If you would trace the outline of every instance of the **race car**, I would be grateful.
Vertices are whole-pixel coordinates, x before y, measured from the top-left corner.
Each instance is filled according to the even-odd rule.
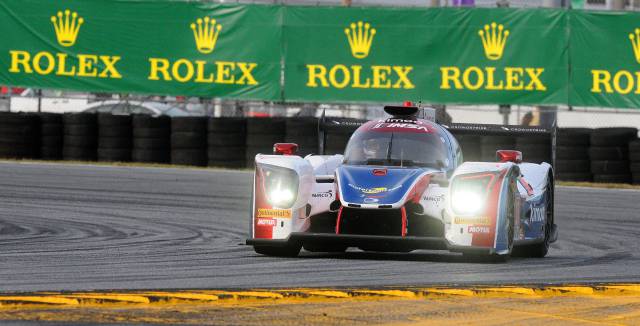
[[[350,137],[344,155],[320,155],[296,156],[297,145],[290,143],[274,144],[274,155],[258,154],[255,158],[255,168],[251,217],[251,236],[246,242],[259,254],[275,256],[297,256],[302,248],[312,252],[343,252],[349,248],[357,248],[364,251],[407,252],[419,249],[439,249],[505,261],[512,253],[532,257],[544,257],[548,252],[550,244],[557,239],[557,227],[554,221],[554,180],[552,166],[548,163],[525,163],[521,152],[513,150],[497,150],[495,162],[463,162],[461,148],[452,133],[433,119],[417,118],[421,109],[410,104],[405,106],[388,106],[383,109],[391,116],[387,119],[370,121],[362,124]]]

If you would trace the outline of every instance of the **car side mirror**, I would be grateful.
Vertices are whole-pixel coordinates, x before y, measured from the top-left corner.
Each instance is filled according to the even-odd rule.
[[[498,163],[499,162],[512,162],[517,164],[522,162],[522,158],[523,158],[522,152],[514,150],[498,150],[496,153]]]
[[[294,143],[275,143],[273,149],[274,154],[279,155],[293,155],[297,152],[298,148],[298,145]]]

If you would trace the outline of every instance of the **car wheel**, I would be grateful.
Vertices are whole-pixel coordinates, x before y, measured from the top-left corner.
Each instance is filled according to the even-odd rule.
[[[541,243],[532,245],[525,247],[525,254],[527,257],[542,258],[546,256],[548,252],[550,246],[551,238],[551,234],[554,218],[554,212],[553,214],[554,206],[553,207],[554,199],[554,191],[552,181],[547,185],[548,193],[548,199],[546,205],[546,221],[544,227],[544,239]]]

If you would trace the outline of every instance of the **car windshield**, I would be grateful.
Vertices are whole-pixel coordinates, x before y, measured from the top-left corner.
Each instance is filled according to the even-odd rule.
[[[377,165],[411,167],[423,167],[442,168],[448,165],[447,151],[444,137],[436,129],[424,129],[428,132],[416,132],[410,129],[397,128],[388,123],[383,123],[382,128],[376,128],[382,124],[373,125],[367,124],[356,131],[349,141],[345,153],[344,164],[351,165]]]

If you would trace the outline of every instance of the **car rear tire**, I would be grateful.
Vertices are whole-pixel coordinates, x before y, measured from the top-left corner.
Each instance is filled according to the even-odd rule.
[[[550,182],[546,185],[549,192],[549,198],[547,202],[546,215],[546,222],[544,228],[544,238],[543,242],[518,248],[518,256],[524,257],[541,258],[545,257],[548,253],[551,241],[551,233],[554,221],[554,212],[553,214],[554,206],[554,193],[553,182]]]
[[[294,257],[298,256],[302,246],[299,244],[290,244],[283,247],[261,246],[254,246],[254,250],[256,253],[268,256],[285,257]]]

